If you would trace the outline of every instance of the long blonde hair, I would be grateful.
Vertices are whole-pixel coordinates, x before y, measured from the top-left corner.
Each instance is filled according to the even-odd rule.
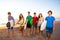
[[[19,16],[19,21],[23,18],[24,21],[24,15],[23,17],[22,12]],[[22,16],[22,17],[21,18],[21,16]]]

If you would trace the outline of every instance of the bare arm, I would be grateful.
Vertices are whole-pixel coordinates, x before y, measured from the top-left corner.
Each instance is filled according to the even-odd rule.
[[[56,22],[54,20],[54,26],[53,30],[55,30],[55,28]]]

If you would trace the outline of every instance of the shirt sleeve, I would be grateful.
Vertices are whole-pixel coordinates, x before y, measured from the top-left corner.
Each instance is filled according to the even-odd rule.
[[[15,22],[13,17],[12,16],[13,24],[14,26],[15,24]]]
[[[55,21],[55,17],[53,17],[53,21]]]
[[[13,20],[14,20],[13,16],[12,19]]]
[[[44,19],[47,20],[47,17]]]

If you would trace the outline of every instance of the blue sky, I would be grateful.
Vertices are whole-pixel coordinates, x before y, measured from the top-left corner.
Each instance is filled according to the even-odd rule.
[[[45,18],[47,16],[47,12],[48,10],[52,10],[53,12],[53,16],[57,17],[55,18],[60,18],[60,0],[0,0],[0,21],[2,21],[3,19],[4,21],[5,23],[6,21],[7,19],[7,13],[9,10],[12,14],[12,15],[15,19],[18,18],[19,14],[22,13],[24,13],[22,14],[26,17],[27,16],[27,12],[30,11],[32,16],[33,16],[33,12],[36,12],[38,16],[39,13],[42,13]],[[5,17],[3,18],[1,17]],[[4,19],[6,19],[6,20],[5,20]]]

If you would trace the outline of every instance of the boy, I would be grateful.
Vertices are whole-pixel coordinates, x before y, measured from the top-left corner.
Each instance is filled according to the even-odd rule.
[[[10,29],[13,33],[13,27],[15,24],[14,18],[11,16],[11,12],[8,12],[8,22],[10,22],[10,26],[8,28],[8,34],[10,33]]]
[[[28,16],[26,17],[27,25],[27,33],[29,29],[30,33],[31,32],[32,20],[32,15],[31,17],[29,10],[28,12]],[[29,35],[29,34],[28,33],[28,35]]]
[[[47,21],[46,30],[46,40],[49,40],[51,36],[52,32],[53,34],[53,27],[54,29],[53,25],[54,27],[55,17],[52,16],[52,11],[50,9],[48,12],[48,16],[44,19]]]
[[[37,19],[38,19],[36,15],[36,12],[34,12],[33,21],[32,31],[32,35],[33,33],[34,35],[37,28]]]

